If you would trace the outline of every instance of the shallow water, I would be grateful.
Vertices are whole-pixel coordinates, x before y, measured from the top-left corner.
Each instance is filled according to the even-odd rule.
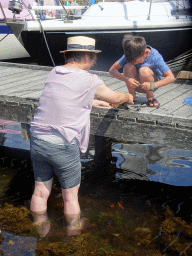
[[[85,228],[81,235],[70,239],[66,237],[65,222],[63,215],[63,205],[58,182],[55,177],[53,189],[48,204],[48,213],[51,223],[50,233],[44,238],[40,238],[32,223],[29,207],[30,200],[33,190],[33,173],[31,167],[29,155],[29,141],[21,140],[21,129],[19,123],[6,123],[2,121],[0,125],[0,139],[1,145],[0,150],[1,154],[0,159],[0,228],[2,232],[0,238],[1,248],[0,255],[119,255],[155,255],[192,255],[192,226],[191,221],[192,211],[190,206],[192,202],[192,153],[190,149],[183,150],[165,147],[161,145],[149,145],[136,143],[113,141],[96,137],[91,137],[88,151],[86,155],[82,155],[82,182],[79,193],[79,199],[83,216],[87,218]],[[101,145],[106,145],[102,149]],[[100,150],[100,155],[96,149]]]

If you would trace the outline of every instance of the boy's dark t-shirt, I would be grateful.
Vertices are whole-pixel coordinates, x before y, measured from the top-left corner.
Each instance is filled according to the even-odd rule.
[[[143,63],[137,64],[135,65],[137,69],[138,69],[143,66],[146,66],[150,68],[159,79],[161,79],[163,74],[169,70],[171,70],[165,62],[161,54],[155,49],[150,46],[146,46],[151,50],[151,52],[147,58],[145,59]],[[127,62],[125,58],[125,55],[123,55],[118,61],[119,65],[123,67]]]

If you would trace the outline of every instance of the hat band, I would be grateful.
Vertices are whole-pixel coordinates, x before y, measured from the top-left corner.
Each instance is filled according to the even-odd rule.
[[[91,50],[95,50],[95,46],[93,45],[85,45],[75,44],[71,44],[67,46],[67,50],[77,50],[78,48],[78,50],[82,49]]]

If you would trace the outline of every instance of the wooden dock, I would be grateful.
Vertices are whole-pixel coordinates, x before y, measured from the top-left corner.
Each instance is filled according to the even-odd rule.
[[[188,97],[192,97],[192,80],[178,79],[175,82],[167,86],[159,88],[155,93],[155,96],[162,105],[158,108],[151,108],[146,105],[146,98],[144,94],[137,94],[137,103],[125,109],[110,109],[102,107],[96,107],[92,109],[91,116],[91,134],[107,137],[119,140],[151,144],[172,145],[178,148],[183,148],[187,149],[191,148],[192,136],[192,107],[183,100]],[[23,128],[23,137],[26,137],[30,123],[37,109],[39,98],[42,92],[47,75],[53,67],[48,67],[33,65],[19,64],[0,62],[0,119],[10,120],[20,122]],[[100,77],[108,87],[116,91],[123,92],[128,92],[125,83],[112,77],[106,72],[92,71]]]

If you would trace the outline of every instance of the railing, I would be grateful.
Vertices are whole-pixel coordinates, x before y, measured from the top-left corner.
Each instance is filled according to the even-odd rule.
[[[31,10],[33,14],[36,18],[45,19],[50,19],[54,18],[59,19],[68,16],[72,16],[78,18],[80,18],[82,14],[86,9],[86,6],[67,6],[63,7],[65,8],[64,10],[62,6],[33,6],[32,5]]]
[[[57,5],[46,5],[46,1],[41,1],[35,2],[34,1],[33,6],[26,6],[26,5],[23,0],[13,0],[12,2],[16,1],[22,3],[22,4],[30,13],[32,18],[35,19],[42,19],[40,20],[49,19],[64,19],[68,18],[73,19],[79,19],[85,11],[90,5],[91,0],[87,0],[88,5],[78,5],[78,4],[74,2],[69,6],[65,6],[62,2],[64,0],[54,0],[57,1]],[[178,19],[182,16],[191,16],[191,7],[189,3],[186,2],[188,1],[175,0],[175,6],[176,7],[171,10],[171,16],[176,18],[177,19]],[[135,0],[134,2],[145,2],[149,7],[148,13],[147,16],[147,20],[151,20],[151,12],[153,4],[156,3],[168,2],[171,0],[139,0],[141,1]],[[103,0],[99,2],[102,9],[103,11],[105,3],[106,2],[118,2],[123,4],[123,2],[129,2],[128,0],[122,1],[107,0]],[[93,17],[95,17],[93,13],[92,12]],[[44,4],[43,6],[43,2],[45,2]],[[132,2],[134,1],[129,0]],[[140,16],[142,16],[141,13]],[[132,3],[135,4],[137,3]],[[117,14],[116,17],[118,16]]]

